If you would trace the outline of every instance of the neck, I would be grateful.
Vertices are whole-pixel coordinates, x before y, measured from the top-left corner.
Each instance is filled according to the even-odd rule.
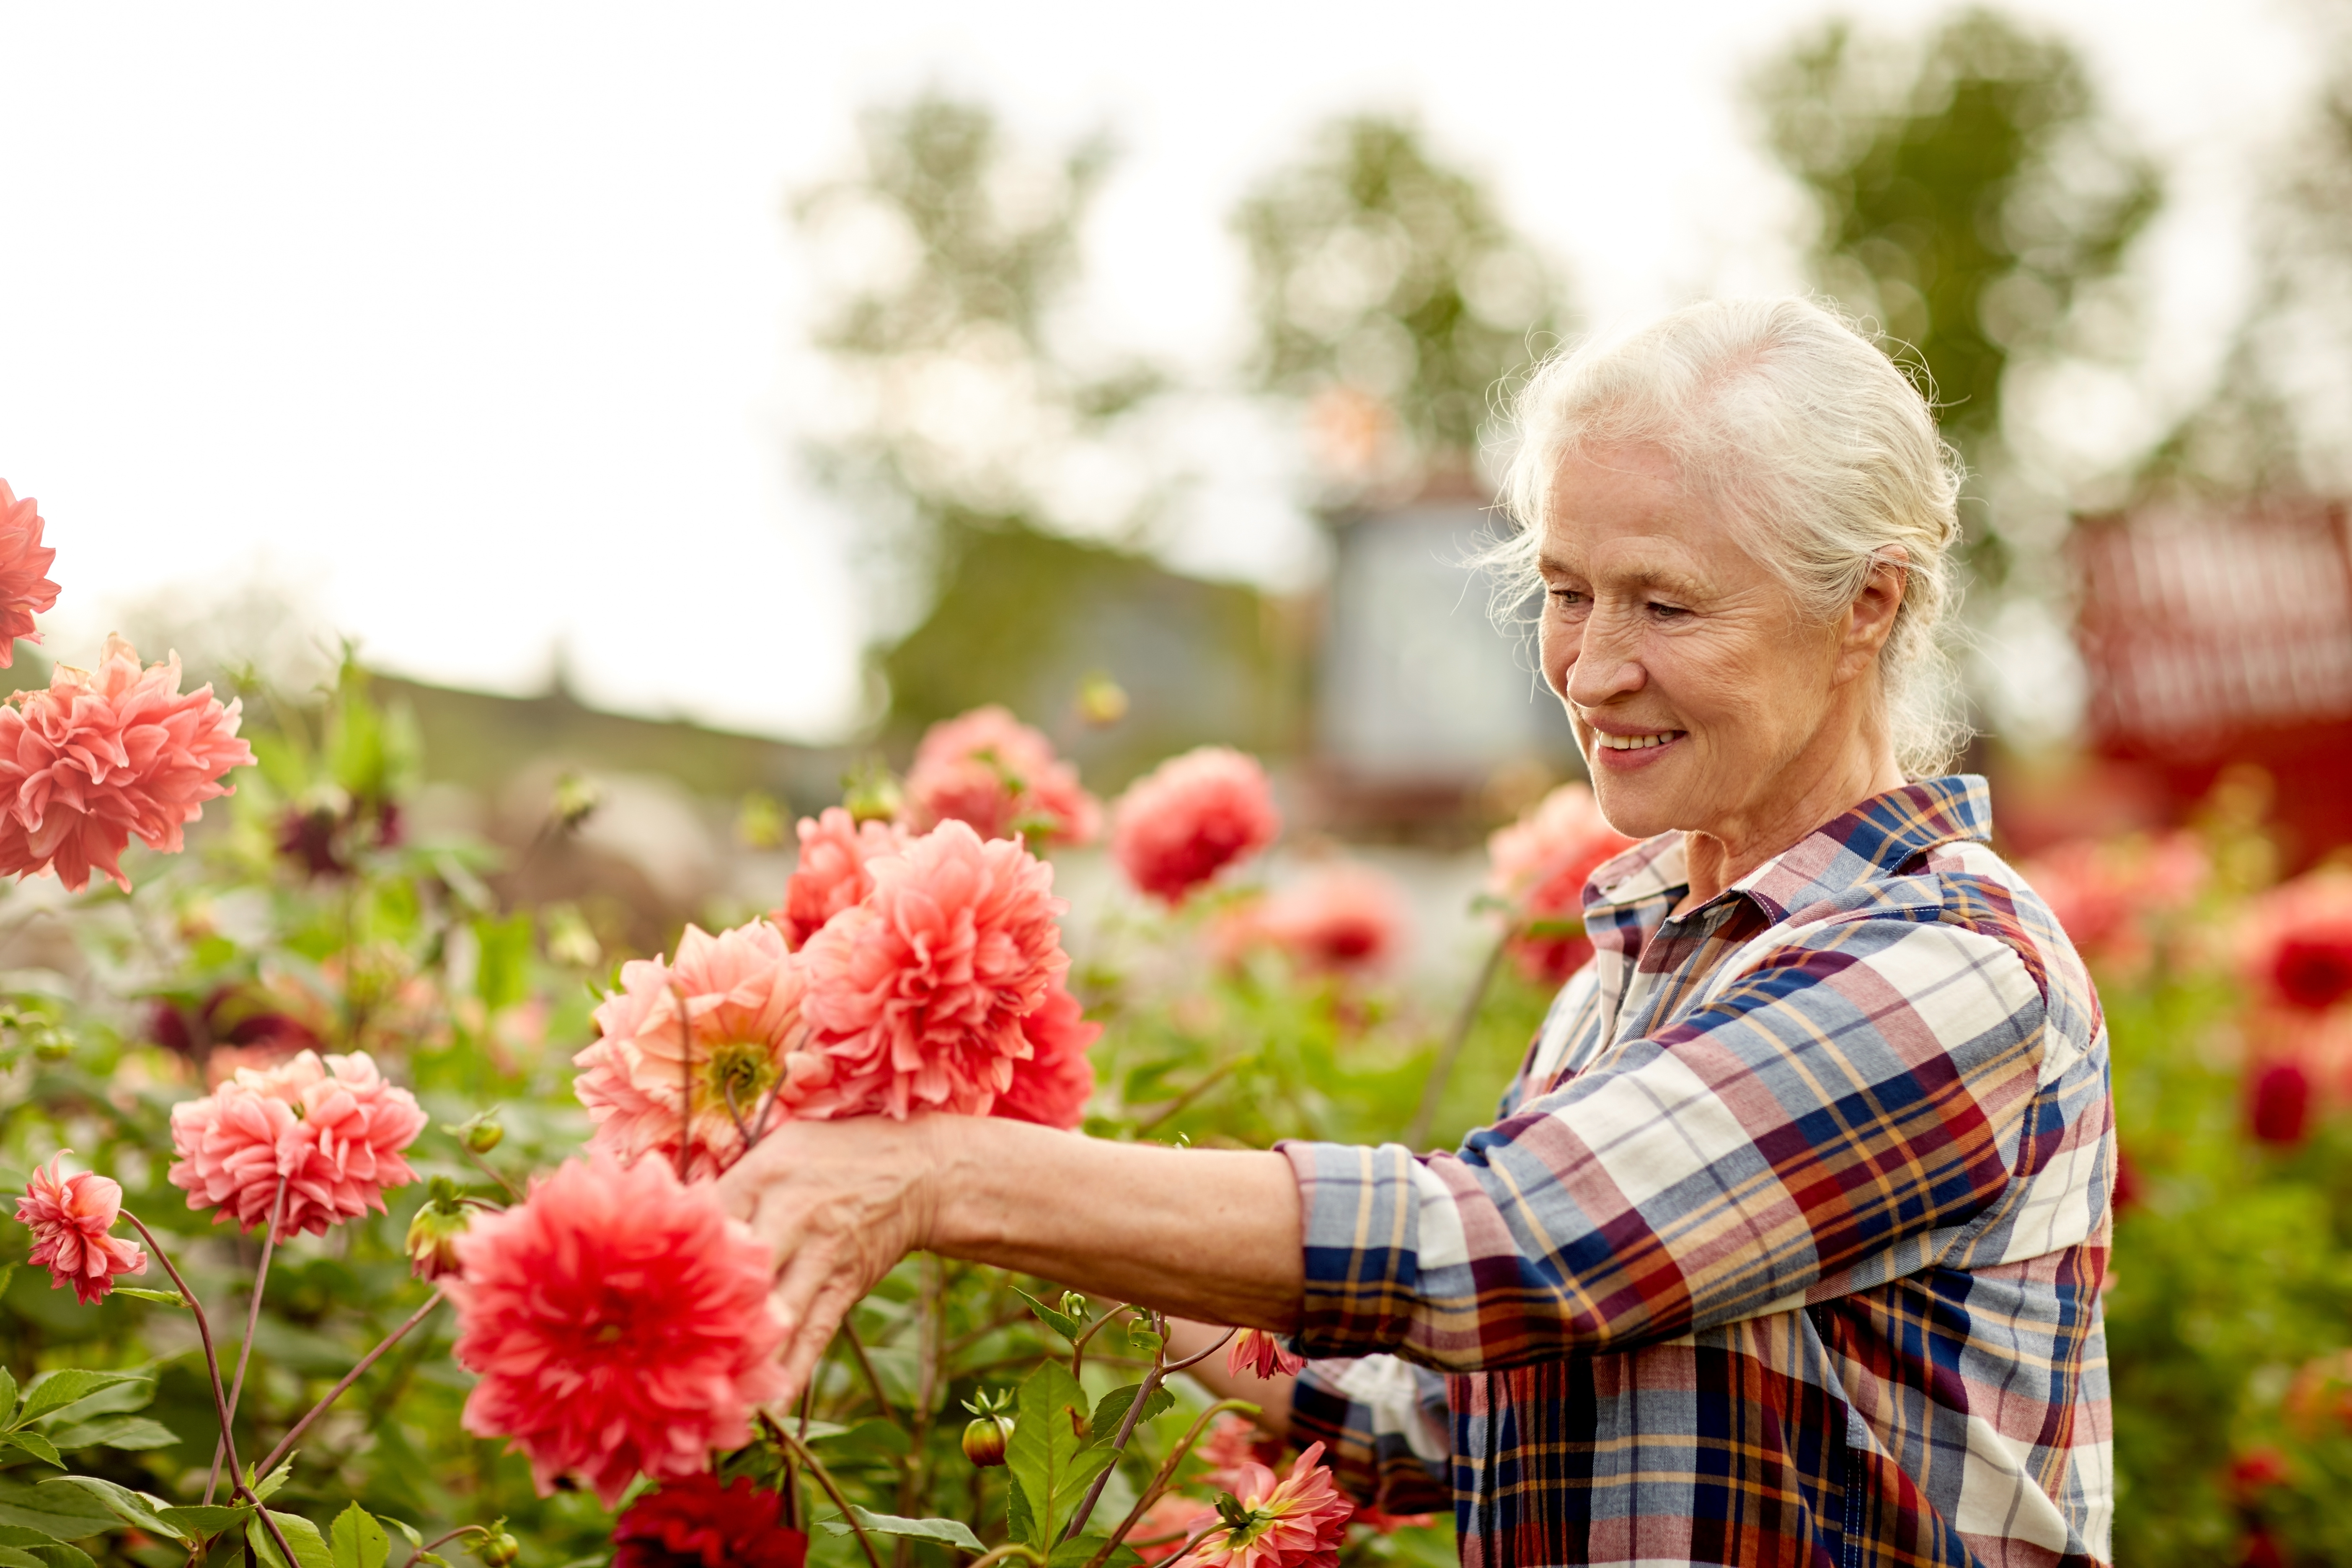
[[[1888,740],[1881,733],[1858,735],[1824,763],[1807,771],[1800,788],[1774,788],[1754,809],[1704,829],[1685,829],[1684,843],[1689,889],[1674,912],[1679,916],[1704,906],[1757,868],[1865,800],[1903,785],[1906,781]]]

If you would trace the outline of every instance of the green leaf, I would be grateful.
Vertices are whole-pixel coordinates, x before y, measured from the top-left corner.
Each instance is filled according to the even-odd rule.
[[[60,1452],[98,1446],[126,1451],[145,1451],[174,1446],[183,1441],[177,1434],[152,1418],[136,1415],[118,1415],[74,1424],[48,1435]]]
[[[113,1373],[69,1369],[50,1373],[35,1383],[26,1394],[17,1419],[20,1425],[60,1410],[96,1393],[125,1383],[152,1382],[152,1375],[144,1373]]]
[[[95,1568],[92,1559],[79,1547],[68,1543],[53,1543],[20,1549],[43,1564],[43,1568]]]
[[[1011,1540],[1025,1543],[1035,1540],[1034,1521],[1029,1510],[1023,1489],[1016,1480],[1008,1489],[1007,1518],[1008,1534]]]
[[[118,1286],[111,1288],[110,1298],[126,1297],[176,1308],[184,1308],[188,1304],[186,1299],[176,1291]]]
[[[167,1532],[184,1541],[208,1539],[237,1528],[251,1513],[250,1505],[241,1504],[232,1505],[194,1505],[166,1508],[159,1510],[159,1517],[167,1528]]]
[[[1016,1287],[1014,1290],[1030,1307],[1034,1314],[1073,1343],[1085,1331],[1087,1324],[1083,1318],[1075,1317],[1045,1303]]]
[[[49,1568],[49,1564],[43,1559],[33,1555],[29,1551],[14,1547],[0,1546],[0,1568]]]
[[[874,1512],[852,1504],[852,1514],[868,1533],[938,1542],[974,1553],[985,1552],[984,1545],[967,1525],[957,1520],[943,1518],[914,1519]],[[839,1515],[817,1521],[833,1535],[846,1536],[852,1532],[852,1526]]]
[[[1049,1568],[1083,1568],[1106,1543],[1108,1537],[1096,1533],[1087,1533],[1058,1543],[1048,1555]],[[1106,1563],[1106,1568],[1128,1568],[1143,1561],[1139,1554],[1123,1543],[1113,1550]]]
[[[0,1526],[0,1545],[25,1547],[64,1544],[45,1531],[11,1526]]]
[[[873,1418],[845,1429],[839,1429],[821,1439],[812,1438],[813,1446],[822,1443],[821,1456],[831,1465],[836,1456],[845,1460],[873,1459],[909,1454],[910,1439],[903,1427],[887,1419]]]
[[[356,1502],[352,1503],[335,1519],[330,1534],[333,1568],[383,1568],[390,1552],[389,1538],[381,1524]]]
[[[1095,1407],[1090,1431],[1092,1443],[1108,1446],[1113,1442],[1132,1402],[1141,1387],[1140,1383],[1116,1389],[1104,1395]],[[1137,1421],[1139,1426],[1173,1407],[1175,1401],[1173,1394],[1164,1384],[1154,1389]]]
[[[416,1561],[425,1565],[425,1568],[450,1568],[446,1559],[436,1552],[420,1551],[415,1555]]]
[[[54,1445],[45,1436],[26,1430],[20,1430],[0,1436],[0,1445],[11,1445],[54,1467],[64,1468],[62,1459]]]
[[[39,1419],[54,1441],[58,1425],[82,1425],[98,1416],[130,1413],[146,1408],[154,1399],[155,1385],[152,1373],[143,1373],[133,1379],[94,1393]]]
[[[305,1518],[272,1510],[268,1516],[284,1534],[298,1561],[289,1568],[335,1568],[333,1558],[318,1528]],[[247,1538],[260,1558],[272,1568],[288,1568],[271,1534],[259,1516],[248,1519],[246,1529]]]
[[[532,911],[524,909],[505,919],[481,918],[472,922],[478,943],[477,993],[486,1010],[493,1014],[521,1000],[528,991],[534,922]]]
[[[289,1478],[297,1455],[291,1453],[268,1476],[250,1485],[255,1496],[266,1501],[282,1487]],[[248,1475],[252,1467],[248,1466]]]
[[[17,1386],[12,1373],[4,1367],[0,1367],[0,1431],[14,1426],[14,1415],[17,1401]]]
[[[1083,1389],[1058,1363],[1048,1360],[1021,1385],[1018,1417],[1007,1447],[1007,1465],[1025,1501],[1029,1531],[1024,1542],[1042,1551],[1055,1539],[1087,1484],[1117,1458],[1107,1447],[1083,1450],[1073,1419],[1088,1410]]]
[[[69,1474],[43,1483],[46,1487],[75,1489],[96,1500],[123,1522],[173,1539],[185,1539],[182,1532],[162,1519],[159,1512],[164,1506],[159,1500],[99,1478]],[[0,1542],[7,1539],[5,1532],[0,1532]]]
[[[415,1528],[398,1519],[382,1515],[379,1521],[390,1525],[406,1539],[414,1550],[421,1551],[423,1547],[422,1535]]]
[[[0,1524],[37,1530],[60,1540],[77,1540],[115,1529],[117,1521],[113,1512],[79,1489],[54,1480],[36,1486],[0,1479]]]

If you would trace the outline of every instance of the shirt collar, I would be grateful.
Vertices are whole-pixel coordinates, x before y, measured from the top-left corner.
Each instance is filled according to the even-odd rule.
[[[1745,894],[1762,905],[1777,923],[1792,910],[1838,896],[1866,880],[1887,878],[1922,853],[1948,842],[1989,840],[1992,825],[1989,786],[1981,775],[1951,774],[1915,782],[1868,798],[1739,879],[1723,895]],[[1587,903],[1588,918],[1602,910],[1637,904],[1688,887],[1683,834],[1675,830],[1647,840],[1596,868]]]

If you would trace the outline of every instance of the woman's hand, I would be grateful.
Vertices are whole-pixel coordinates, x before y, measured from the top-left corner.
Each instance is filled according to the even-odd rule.
[[[936,1208],[937,1125],[942,1118],[863,1117],[835,1121],[787,1121],[769,1134],[718,1182],[726,1207],[772,1247],[779,1264],[773,1300],[788,1335],[782,1350],[790,1399],[795,1398],[848,1310],[908,1253],[928,1246]]]

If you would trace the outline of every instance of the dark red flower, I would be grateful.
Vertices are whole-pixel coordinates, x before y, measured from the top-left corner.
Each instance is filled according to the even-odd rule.
[[[2273,980],[2280,994],[2294,1005],[2316,1011],[2330,1007],[2352,994],[2352,926],[2339,926],[2296,932],[2282,939],[2273,957]]]
[[[809,1548],[806,1535],[780,1524],[782,1497],[741,1476],[723,1486],[710,1474],[698,1474],[673,1479],[640,1497],[622,1516],[615,1527],[614,1568],[803,1568]]]
[[[2248,1532],[2241,1543],[2238,1562],[2241,1568],[2287,1568],[2287,1558],[2275,1539],[2264,1529],[2257,1527]]]
[[[2312,1100],[2312,1080],[2303,1067],[2292,1061],[2280,1061],[2259,1068],[2252,1080],[2250,1096],[2250,1121],[2255,1138],[2276,1146],[2299,1145],[2308,1132]]]

